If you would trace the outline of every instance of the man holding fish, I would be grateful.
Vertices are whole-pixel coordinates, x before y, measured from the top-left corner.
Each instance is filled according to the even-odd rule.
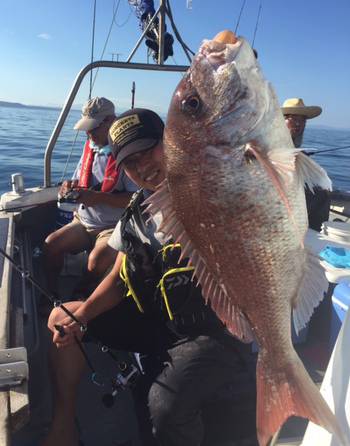
[[[241,443],[249,436],[249,445],[257,445],[254,425],[255,391],[254,364],[250,357],[250,346],[243,344],[230,334],[201,296],[200,288],[192,282],[193,268],[184,266],[184,261],[179,263],[180,247],[157,231],[162,219],[160,215],[149,221],[142,204],[145,198],[151,195],[165,178],[164,150],[162,141],[164,125],[157,113],[144,109],[132,109],[119,116],[110,129],[110,144],[116,156],[117,167],[122,167],[130,179],[142,188],[134,198],[111,236],[109,246],[119,253],[114,268],[85,302],[71,302],[66,305],[79,321],[87,325],[87,333],[100,340],[103,344],[118,350],[137,351],[148,357],[145,372],[149,375],[148,420],[139,420],[143,445],[180,445],[219,444],[235,439]],[[57,347],[53,352],[56,374],[56,409],[51,431],[42,446],[76,445],[77,440],[74,423],[76,386],[85,364],[73,337],[83,337],[79,326],[58,307],[51,314],[48,325],[53,332],[53,340]],[[210,429],[206,426],[213,403],[216,408],[210,420]],[[147,398],[138,404],[144,406],[143,414],[147,411]],[[57,331],[58,326],[63,327],[64,333]]]
[[[297,331],[305,325],[321,299],[327,283],[318,261],[305,251],[303,240],[307,226],[304,183],[330,188],[330,182],[325,172],[305,155],[295,150],[272,88],[263,77],[253,52],[245,40],[225,31],[211,41],[204,41],[188,72],[176,89],[169,110],[163,146],[157,136],[155,121],[139,112],[127,112],[111,126],[110,135],[117,159],[131,179],[147,190],[138,195],[112,236],[110,245],[121,250],[111,273],[85,302],[71,302],[68,307],[96,338],[104,335],[101,325],[112,311],[116,318],[129,299],[123,299],[125,289],[144,322],[157,320],[158,342],[174,335],[184,343],[169,350],[170,363],[151,387],[149,398],[151,417],[159,444],[167,446],[201,445],[203,440],[202,405],[217,388],[239,373],[239,359],[244,352],[244,344],[256,339],[259,346],[257,370],[257,433],[260,446],[264,446],[289,416],[296,415],[310,419],[336,434],[343,444],[348,444],[333,415],[305,370],[291,343],[291,313]],[[54,342],[67,361],[79,355],[73,337],[82,337],[80,326],[56,308],[48,319]],[[153,121],[153,132],[139,134],[137,130]],[[144,197],[152,218],[140,212]],[[153,237],[163,247],[157,256],[153,249]],[[156,288],[159,292],[151,299],[143,298]],[[163,276],[153,271],[160,263]],[[175,293],[179,286],[188,293]],[[63,326],[64,336],[54,327]],[[194,277],[194,283],[189,283],[189,275]],[[119,278],[120,271],[124,285]]]

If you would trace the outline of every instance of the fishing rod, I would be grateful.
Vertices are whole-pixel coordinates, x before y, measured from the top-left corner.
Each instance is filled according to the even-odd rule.
[[[335,148],[327,149],[319,151],[316,151],[312,153],[310,153],[311,156],[316,154],[319,155],[323,153],[326,153],[341,150],[345,149],[349,149],[350,147],[350,145],[346,146],[338,147]],[[317,149],[313,149],[311,150],[315,150]]]
[[[27,280],[35,287],[52,303],[54,307],[59,307],[73,320],[77,323],[82,331],[86,332],[86,325],[79,321],[70,310],[62,304],[62,302],[55,297],[54,294],[50,294],[47,290],[43,288],[37,280],[31,275],[29,271],[24,269],[16,263],[17,262],[0,247],[0,254],[10,262],[14,267],[21,275],[21,276]]]
[[[108,354],[118,365],[120,371],[111,381],[112,392],[103,395],[102,400],[103,404],[108,408],[112,406],[119,389],[125,389],[130,382],[131,386],[138,375],[143,373],[141,362],[139,365],[137,357],[133,358],[136,360],[136,366],[133,364],[129,365],[124,361],[120,362],[116,356],[111,352],[109,348],[101,343],[99,339],[89,333],[89,336],[92,341],[101,346],[101,351]],[[52,303],[55,308],[59,307],[73,320],[78,324],[82,332],[87,332],[87,326],[77,318],[74,315],[54,294],[50,294],[46,289],[42,287],[38,281],[31,275],[29,271],[24,269],[9,255],[0,247],[0,254],[11,263],[16,270],[21,274],[22,278],[27,280],[36,288]],[[74,335],[74,339],[86,362],[92,373],[91,379],[94,384],[100,386],[104,385],[103,379],[101,381],[81,341]],[[54,325],[60,336],[64,337],[66,333],[63,326],[59,325]]]
[[[93,15],[93,22],[92,33],[91,52],[91,63],[93,63],[94,57],[94,51],[95,35],[96,15],[96,0],[94,0]],[[92,71],[91,69],[90,74],[89,93],[89,101],[91,98],[92,90],[93,86],[92,84],[93,80],[93,76]]]
[[[254,32],[252,43],[252,48],[254,48],[254,45],[257,31],[260,17],[262,6],[262,2],[260,2],[257,18]]]
[[[35,204],[21,205],[15,207],[9,208],[0,207],[0,212],[4,212],[11,213],[24,209],[34,207],[34,206],[39,207],[47,204],[45,203],[41,203],[34,205]]]
[[[240,23],[241,18],[246,2],[246,0],[243,0],[240,11],[237,21],[234,33],[236,34]]]

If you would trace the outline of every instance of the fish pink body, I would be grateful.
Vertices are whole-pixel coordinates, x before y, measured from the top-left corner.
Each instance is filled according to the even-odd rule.
[[[327,282],[318,260],[305,250],[303,240],[308,225],[303,184],[317,184],[330,189],[330,182],[325,172],[309,158],[295,150],[274,93],[269,83],[263,78],[260,68],[248,43],[240,38],[234,43],[207,41],[203,43],[188,72],[176,89],[169,109],[165,134],[165,146],[167,177],[161,187],[149,200],[151,212],[163,211],[164,220],[162,230],[181,244],[184,257],[189,257],[205,298],[234,335],[247,343],[255,338],[260,348],[257,367],[257,426],[260,445],[266,445],[268,441],[289,416],[296,415],[307,418],[335,433],[344,441],[334,416],[305,370],[293,347],[291,339],[291,313],[297,330],[303,327],[322,298]]]

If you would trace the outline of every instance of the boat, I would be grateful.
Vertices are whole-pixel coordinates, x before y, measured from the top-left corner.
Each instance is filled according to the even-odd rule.
[[[106,60],[93,61],[85,66],[78,74],[69,93],[47,145],[43,165],[44,178],[43,185],[24,190],[21,176],[17,174],[12,176],[12,190],[1,197],[0,228],[0,247],[8,256],[0,258],[0,446],[37,446],[50,425],[50,385],[46,359],[50,337],[46,327],[46,319],[38,315],[38,303],[42,290],[42,265],[41,246],[46,236],[56,226],[58,186],[52,184],[52,154],[59,136],[83,79],[96,68],[108,68],[116,70],[144,70],[150,72],[185,72],[189,66],[165,65],[163,60],[165,7],[161,0],[157,14],[160,23],[158,63],[145,64],[132,62],[133,55],[152,25],[151,20],[133,50],[125,62]],[[77,418],[82,441],[85,446],[139,445],[136,420],[129,385],[143,373],[137,356],[128,352],[115,352],[113,360],[101,347],[91,345],[87,347],[89,358],[98,372],[94,375],[88,369],[80,385]],[[313,316],[307,329],[294,339],[297,350],[314,381],[321,385],[333,350],[330,340],[331,332],[332,296],[338,276],[335,271],[329,278],[330,286],[326,297]],[[272,441],[270,445],[301,445],[308,421],[294,418],[288,420]],[[61,287],[68,296],[73,284],[81,276],[85,259],[84,254],[74,256],[67,256],[65,268],[61,276]],[[350,224],[350,192],[334,191],[331,195],[331,220]],[[321,243],[318,234],[312,234],[317,243]],[[252,363],[256,357],[256,351],[252,351]],[[338,360],[334,353],[332,361]],[[115,378],[111,387],[111,377]]]

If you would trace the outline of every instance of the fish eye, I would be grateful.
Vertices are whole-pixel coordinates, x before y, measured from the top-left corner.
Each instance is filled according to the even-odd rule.
[[[181,107],[183,111],[191,114],[197,114],[201,109],[201,102],[200,98],[196,95],[191,95],[182,101],[181,106]]]

